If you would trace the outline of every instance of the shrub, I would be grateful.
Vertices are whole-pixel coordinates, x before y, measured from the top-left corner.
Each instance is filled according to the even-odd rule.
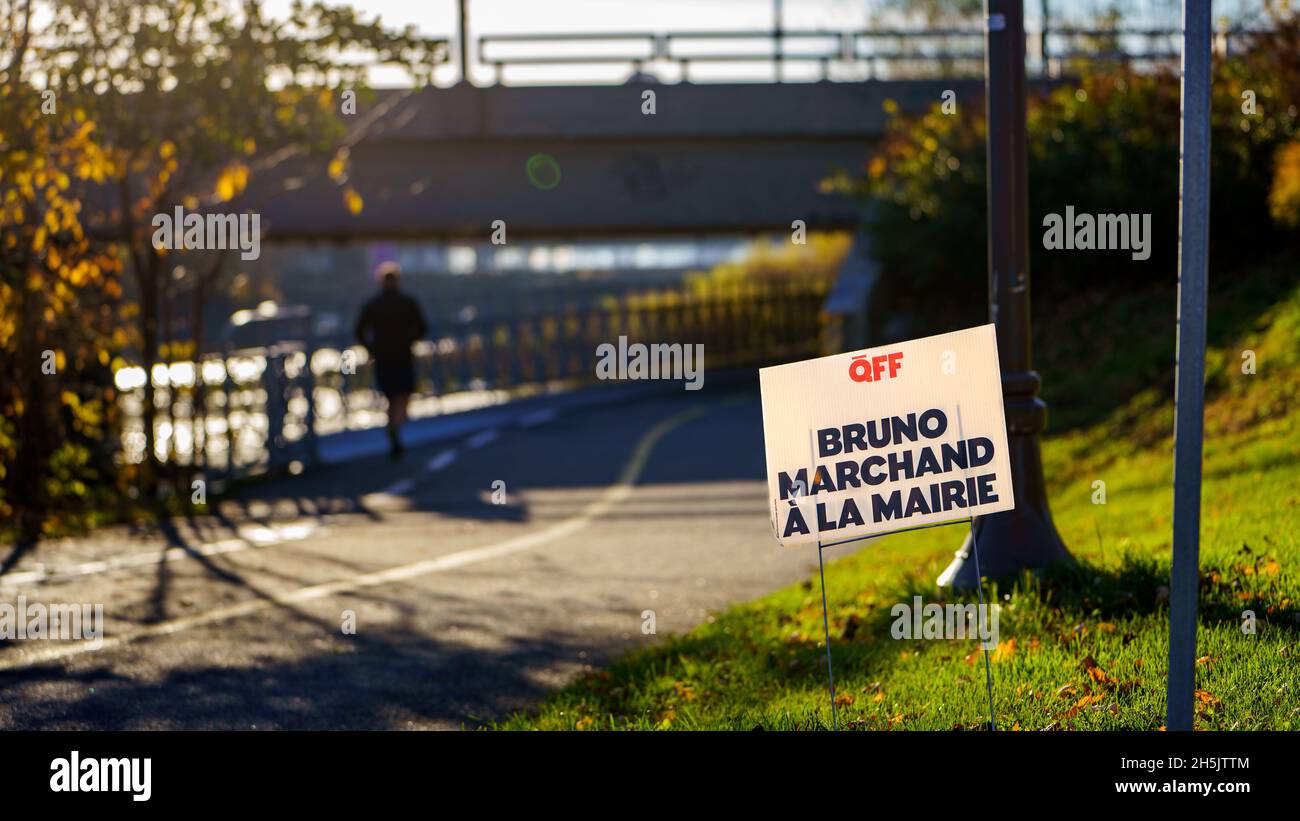
[[[1158,282],[1177,281],[1180,79],[1174,71],[1138,72],[1122,66],[1099,70],[1035,95],[1028,100],[1029,240],[1035,304],[1058,300],[1083,291],[1128,292]],[[864,227],[885,273],[870,309],[873,329],[882,338],[938,332],[986,321],[987,223],[984,102],[964,100],[960,115],[944,115],[937,102],[926,114],[892,119],[883,143],[857,184],[869,199]],[[1300,81],[1300,16],[1277,21],[1275,30],[1258,36],[1240,56],[1216,62],[1212,103],[1211,278],[1252,264],[1296,243],[1300,209],[1300,150],[1292,149],[1300,119],[1292,96]],[[1151,213],[1152,253],[1148,260],[1133,260],[1128,252],[1045,251],[1042,241],[1044,215],[1063,212],[1070,205],[1079,213]],[[902,315],[911,322],[891,329],[885,319]]]

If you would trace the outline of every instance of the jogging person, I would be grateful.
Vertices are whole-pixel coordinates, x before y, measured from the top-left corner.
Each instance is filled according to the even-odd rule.
[[[376,387],[385,395],[388,405],[387,433],[390,441],[390,455],[397,459],[404,450],[400,437],[400,429],[406,423],[408,401],[414,389],[414,362],[412,344],[427,334],[428,327],[417,301],[400,290],[400,267],[394,262],[384,262],[375,271],[381,291],[364,305],[356,326],[356,338],[366,347],[374,364]]]

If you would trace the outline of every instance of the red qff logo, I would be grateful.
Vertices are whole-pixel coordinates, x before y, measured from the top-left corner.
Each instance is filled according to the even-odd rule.
[[[869,382],[880,381],[888,369],[888,378],[895,378],[901,369],[903,353],[898,352],[870,357],[863,355],[854,357],[849,367],[849,374],[851,379],[856,382]]]

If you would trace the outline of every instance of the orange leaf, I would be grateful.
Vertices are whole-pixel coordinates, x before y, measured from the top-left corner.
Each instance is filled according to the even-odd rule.
[[[992,660],[996,662],[1006,661],[1012,659],[1015,655],[1017,648],[1017,644],[1016,639],[1012,638],[1007,642],[999,642],[992,655]]]

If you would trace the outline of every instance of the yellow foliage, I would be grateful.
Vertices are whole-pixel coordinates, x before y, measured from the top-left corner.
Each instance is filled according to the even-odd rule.
[[[244,190],[247,184],[249,173],[248,167],[242,163],[235,162],[226,167],[218,178],[215,189],[215,195],[219,201],[228,201],[232,199]]]
[[[349,152],[347,148],[343,146],[335,155],[332,159],[328,167],[328,173],[331,179],[336,180],[340,180],[346,171],[349,156]]]
[[[1274,177],[1269,195],[1269,206],[1272,217],[1281,225],[1292,228],[1300,227],[1300,141],[1293,141],[1281,147],[1276,156]]]
[[[354,214],[359,214],[363,209],[364,205],[363,200],[359,193],[349,185],[344,191],[345,204],[350,213]]]

